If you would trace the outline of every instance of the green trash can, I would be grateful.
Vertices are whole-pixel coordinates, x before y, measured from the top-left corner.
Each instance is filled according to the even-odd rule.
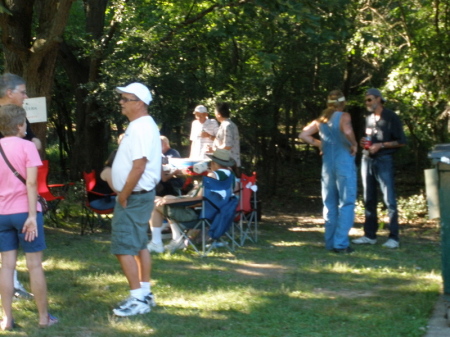
[[[442,267],[443,287],[444,297],[447,302],[450,302],[450,144],[437,144],[429,154],[429,158],[431,158],[437,169],[437,188],[439,196],[439,208],[441,228],[441,249]]]

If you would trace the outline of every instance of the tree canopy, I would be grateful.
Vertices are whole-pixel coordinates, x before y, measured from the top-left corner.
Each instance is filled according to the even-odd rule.
[[[297,135],[303,125],[320,114],[328,91],[338,88],[345,92],[357,132],[363,115],[362,95],[367,87],[379,87],[388,99],[389,106],[398,112],[405,124],[410,139],[409,148],[416,165],[423,163],[423,157],[434,143],[447,141],[448,105],[450,91],[448,70],[450,0],[418,1],[337,0],[332,2],[296,0],[228,0],[205,1],[165,0],[8,0],[0,2],[0,23],[4,56],[4,69],[25,76],[31,96],[47,96],[50,108],[49,123],[38,126],[39,136],[59,145],[61,165],[69,167],[74,178],[84,170],[101,168],[117,135],[124,130],[126,121],[120,114],[113,90],[117,86],[140,80],[152,89],[155,98],[149,109],[165,135],[180,148],[187,145],[193,107],[201,103],[212,109],[215,101],[229,101],[232,105],[233,118],[240,128],[244,165],[248,170],[261,169],[267,185],[275,191],[278,165],[284,161],[299,159]]]

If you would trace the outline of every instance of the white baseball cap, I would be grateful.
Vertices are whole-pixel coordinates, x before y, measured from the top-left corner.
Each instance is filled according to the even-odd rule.
[[[193,113],[195,114],[195,112],[206,113],[208,113],[207,108],[203,105],[199,105],[197,106],[196,106]]]
[[[152,96],[148,88],[144,85],[140,83],[135,82],[130,84],[125,87],[117,87],[116,90],[119,93],[126,93],[133,94],[146,104],[149,105],[152,100]]]

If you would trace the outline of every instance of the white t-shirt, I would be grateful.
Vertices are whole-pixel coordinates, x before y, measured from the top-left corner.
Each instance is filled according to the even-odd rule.
[[[145,170],[133,191],[150,190],[154,189],[161,179],[161,145],[159,129],[151,116],[143,116],[131,122],[126,130],[119,147],[112,166],[112,179],[114,188],[118,191],[122,191],[133,165],[133,161],[143,158],[147,159]]]
[[[208,145],[212,145],[214,141],[209,138],[205,137],[201,137],[202,130],[206,132],[213,136],[216,135],[219,128],[218,122],[214,119],[207,118],[203,124],[196,120],[192,122],[190,138],[191,142],[192,141],[190,154],[189,158],[194,159],[209,159],[206,155]]]

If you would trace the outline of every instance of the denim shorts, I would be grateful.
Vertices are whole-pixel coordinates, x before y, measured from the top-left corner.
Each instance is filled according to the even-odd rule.
[[[46,247],[45,240],[43,216],[41,212],[37,212],[37,228],[38,236],[32,241],[25,241],[25,235],[22,231],[24,223],[28,217],[28,213],[21,213],[6,215],[0,215],[0,252],[15,250],[18,250],[20,245],[25,253],[33,253],[43,251]]]
[[[150,193],[130,195],[127,200],[127,207],[123,208],[118,201],[115,203],[114,214],[112,222],[111,253],[115,255],[138,255],[141,250],[146,249],[148,238],[149,221],[154,205],[155,192],[153,189]]]

